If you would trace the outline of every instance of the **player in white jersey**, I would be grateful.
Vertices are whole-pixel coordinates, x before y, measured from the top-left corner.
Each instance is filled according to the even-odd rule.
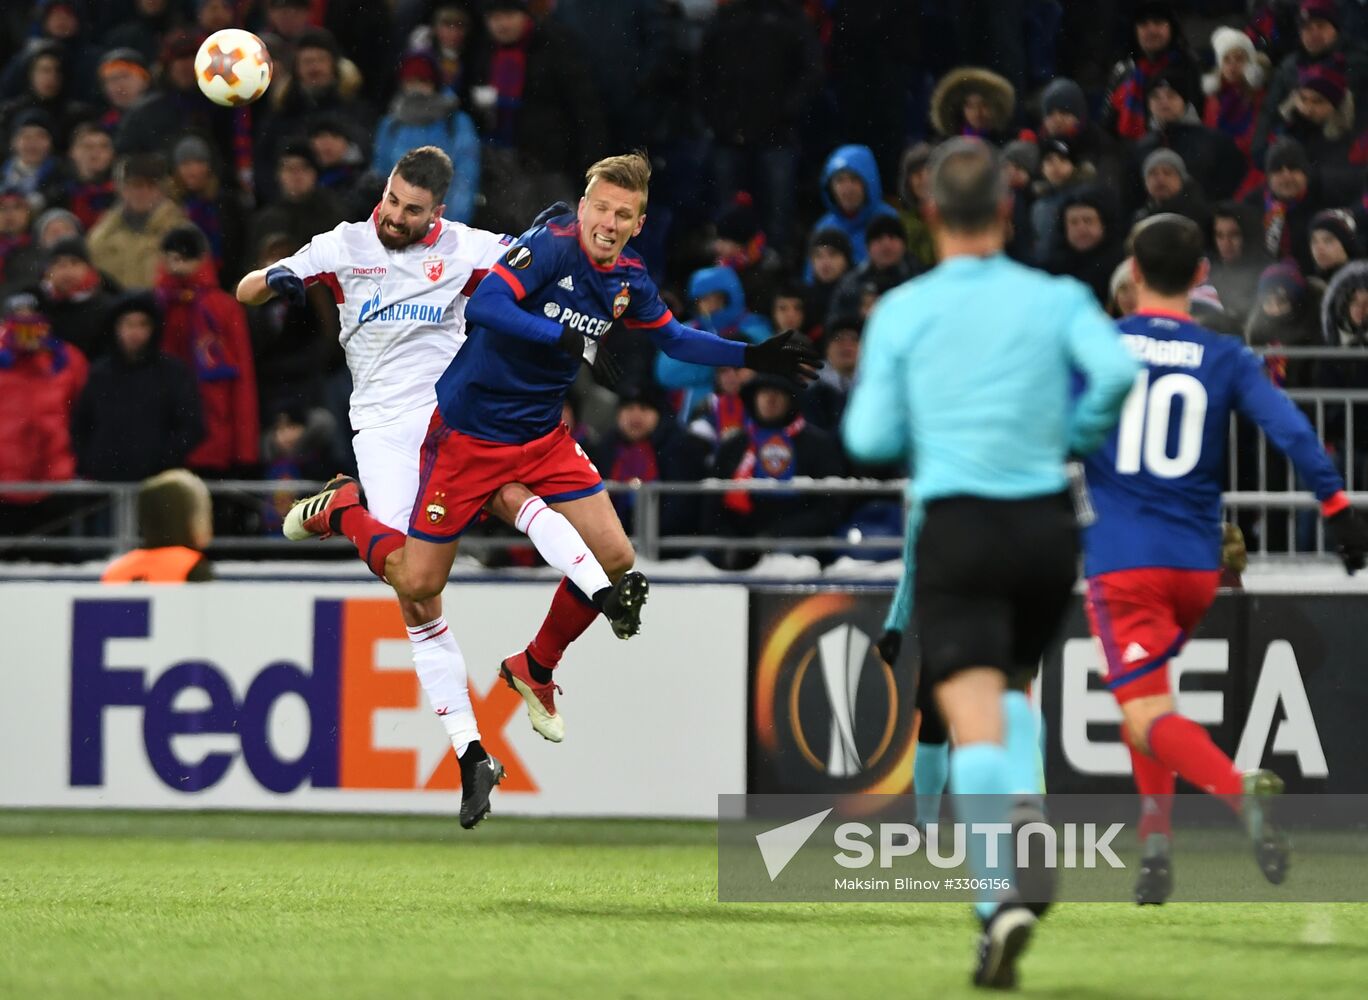
[[[350,411],[359,476],[372,515],[401,534],[407,529],[419,483],[419,455],[436,404],[435,384],[465,340],[465,299],[512,242],[511,238],[471,228],[440,217],[453,166],[444,151],[430,146],[409,151],[394,167],[380,203],[368,221],[342,224],[316,237],[293,255],[245,276],[236,290],[239,301],[257,305],[277,294],[302,304],[306,286],[321,283],[330,289],[339,311],[341,340],[353,380]],[[462,778],[461,825],[470,829],[489,812],[489,793],[502,777],[503,767],[483,749],[469,696],[464,658],[443,616],[440,596],[420,603],[400,599],[418,676],[458,755]],[[618,635],[634,634],[639,607],[620,615],[608,578],[572,525],[519,484],[509,484],[490,507],[527,534],[543,557],[588,594],[595,594]]]

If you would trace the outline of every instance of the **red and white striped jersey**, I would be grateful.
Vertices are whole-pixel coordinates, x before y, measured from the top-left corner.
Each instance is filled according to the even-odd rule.
[[[464,302],[513,239],[440,218],[423,239],[401,250],[390,250],[379,241],[373,217],[363,222],[345,223],[317,236],[295,254],[278,262],[309,284],[322,283],[331,290],[339,311],[341,341],[353,381],[349,415],[353,429],[384,426],[417,409],[432,409],[436,402],[434,385],[465,340]]]

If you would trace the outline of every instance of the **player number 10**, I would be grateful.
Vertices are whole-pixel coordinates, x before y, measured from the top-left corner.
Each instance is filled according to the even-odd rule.
[[[1170,479],[1184,476],[1193,470],[1200,458],[1207,401],[1206,391],[1202,383],[1191,375],[1176,373],[1162,375],[1150,385],[1150,372],[1147,368],[1139,373],[1123,407],[1119,425],[1116,467],[1120,474],[1137,474],[1143,465],[1146,471],[1159,478]],[[1169,456],[1168,449],[1174,397],[1181,398],[1181,422],[1178,429],[1176,454]]]

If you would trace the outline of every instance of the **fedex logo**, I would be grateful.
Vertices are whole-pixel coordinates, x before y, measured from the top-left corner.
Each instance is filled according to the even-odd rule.
[[[263,665],[244,683],[207,655],[130,667],[111,667],[108,645],[113,640],[146,640],[154,637],[150,599],[74,601],[72,625],[69,780],[72,787],[105,785],[106,721],[112,712],[132,711],[140,714],[143,750],[150,768],[164,785],[185,794],[210,790],[236,768],[245,770],[262,789],[285,794],[302,787],[447,791],[459,788],[459,768],[448,743],[436,757],[413,748],[382,745],[379,721],[388,712],[421,712],[437,746],[444,737],[426,705],[413,670],[377,653],[388,644],[408,641],[396,603],[386,599],[314,600],[310,664],[277,659]],[[487,694],[470,689],[484,745],[504,762],[507,772],[502,788],[510,792],[537,790],[521,758],[504,739],[503,729],[523,705],[520,698],[496,678]],[[308,739],[273,740],[273,712],[282,699],[294,697],[306,706]],[[184,692],[192,692],[197,708],[180,705]],[[212,750],[194,737],[213,735]],[[304,748],[287,754],[276,743]]]

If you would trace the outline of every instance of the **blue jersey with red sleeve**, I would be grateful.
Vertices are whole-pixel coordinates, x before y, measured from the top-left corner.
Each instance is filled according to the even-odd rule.
[[[468,338],[437,383],[438,406],[446,425],[463,433],[495,442],[524,443],[546,435],[561,423],[563,398],[577,375],[582,360],[567,355],[558,344],[565,324],[585,336],[584,360],[593,363],[599,340],[617,319],[629,330],[641,330],[667,353],[703,363],[740,365],[743,346],[687,330],[674,319],[637,254],[627,248],[612,267],[597,266],[582,249],[576,215],[565,213],[523,233],[481,284],[466,307]]]
[[[1085,534],[1085,573],[1089,576],[1120,570],[1153,567],[1199,570],[1219,569],[1221,541],[1221,493],[1232,411],[1254,422],[1290,460],[1321,502],[1336,500],[1344,484],[1304,414],[1268,379],[1262,363],[1240,340],[1202,328],[1185,316],[1145,312],[1117,324],[1123,341],[1144,366],[1124,404],[1119,422],[1103,446],[1085,460],[1087,480],[1097,518]]]

